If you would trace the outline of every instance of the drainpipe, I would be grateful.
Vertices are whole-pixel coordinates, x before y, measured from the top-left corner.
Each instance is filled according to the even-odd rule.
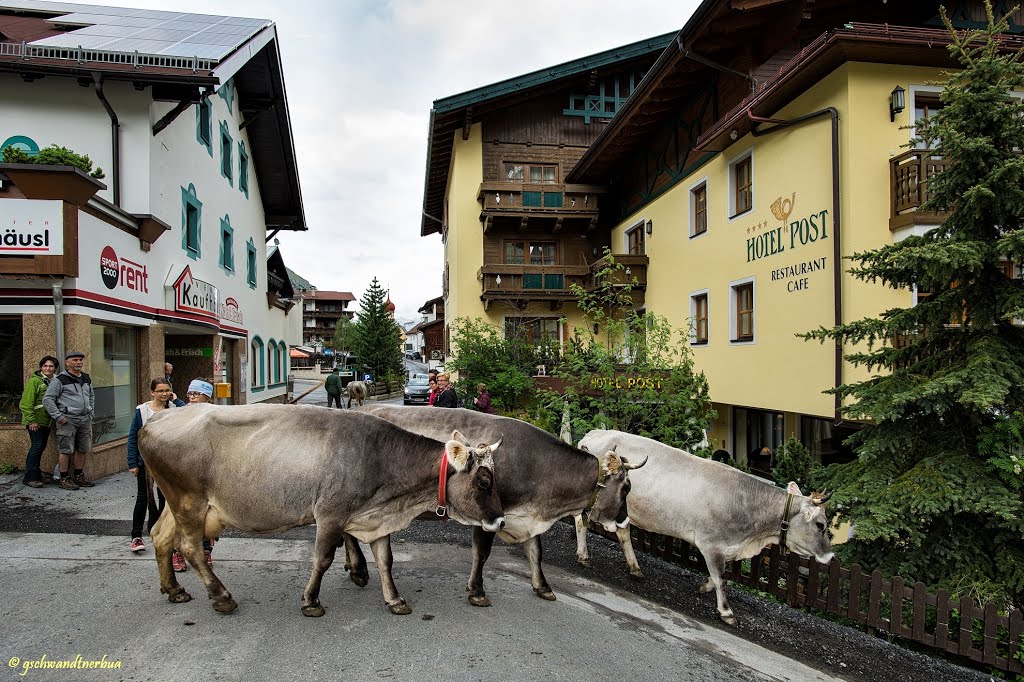
[[[63,362],[65,340],[64,335],[63,304],[63,297],[62,284],[54,284],[52,287],[55,317],[55,345],[56,357],[60,359],[59,362]]]
[[[98,98],[103,105],[111,121],[112,153],[112,160],[111,181],[114,205],[120,207],[120,185],[119,122],[117,117],[103,91],[101,74],[93,71],[92,76],[94,84],[94,88]]]
[[[831,117],[831,155],[833,230],[834,235],[833,250],[834,327],[843,324],[842,308],[841,221],[839,163],[839,113],[834,107],[828,107],[796,118],[785,120],[760,117],[755,115],[748,109],[747,116],[754,124],[751,133],[754,137],[760,137],[784,128],[791,127],[827,115]],[[843,356],[841,343],[836,341],[834,353],[834,386],[839,387],[843,382]],[[841,398],[837,393],[834,398],[834,422],[837,426],[844,423],[841,414]],[[759,132],[757,125],[770,123],[774,126]]]

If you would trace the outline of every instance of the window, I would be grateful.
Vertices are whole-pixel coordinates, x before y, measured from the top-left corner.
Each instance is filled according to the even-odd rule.
[[[245,194],[247,199],[249,196],[248,171],[249,162],[249,158],[245,148],[244,142],[240,141],[238,145],[239,163],[239,169],[238,184],[239,190]]]
[[[805,446],[816,463],[825,465],[850,462],[855,458],[855,454],[850,447],[844,444],[845,439],[858,430],[853,428],[836,426],[831,419],[800,415],[800,441]]]
[[[706,181],[702,181],[699,185],[690,190],[690,236],[693,237],[706,233],[708,225],[707,218],[707,185]]]
[[[504,163],[504,172],[505,180],[509,182],[520,182],[553,184],[557,182],[557,164],[525,163]]]
[[[521,318],[506,318],[504,322],[505,335],[507,339],[518,338],[533,346],[549,345],[558,345],[560,341],[560,318],[537,318],[533,319]]]
[[[916,92],[914,99],[914,116],[915,126],[919,122],[932,116],[943,107],[938,91],[934,93]],[[932,139],[920,139],[914,143],[914,149],[931,149],[938,145],[938,140]],[[917,132],[915,127],[914,136],[916,136]]]
[[[734,411],[734,450],[738,462],[745,462],[753,474],[770,478],[776,454],[785,441],[784,417],[782,413],[736,407]]]
[[[198,200],[194,185],[190,184],[187,189],[182,186],[182,248],[188,257],[197,261],[201,256],[201,233],[202,203]]]
[[[627,253],[630,255],[645,255],[646,249],[644,226],[644,221],[641,221],[639,224],[627,231],[626,235],[627,245]]]
[[[754,280],[748,280],[731,284],[733,317],[731,325],[732,337],[733,342],[748,342],[753,341],[755,328],[754,289]]]
[[[254,336],[251,342],[250,353],[251,362],[250,377],[250,385],[255,390],[261,390],[265,384],[265,364],[264,345],[262,339],[258,336]]]
[[[268,342],[267,351],[267,378],[268,384],[273,385],[280,382],[280,372],[278,364],[278,355],[279,351],[277,342],[272,339]]]
[[[229,184],[233,184],[233,140],[228,131],[228,125],[226,121],[220,121],[220,129],[221,175],[227,178]]]
[[[730,163],[730,171],[729,175],[731,187],[730,198],[730,218],[734,218],[753,209],[752,165],[752,149],[748,151]]]
[[[225,215],[220,221],[221,236],[220,241],[219,266],[229,274],[234,274],[233,243],[233,229],[230,223],[229,215]]]
[[[691,344],[708,344],[709,294],[707,290],[691,294],[690,301],[691,333],[690,340]]]
[[[93,444],[100,444],[127,436],[138,400],[137,374],[138,370],[138,358],[136,350],[136,330],[132,328],[93,323],[90,327],[90,374],[95,397],[95,411],[93,421]]]
[[[557,251],[557,244],[553,242],[505,241],[505,264],[554,265],[558,264]],[[529,254],[529,262],[526,261],[526,254]]]
[[[204,96],[196,106],[196,133],[197,141],[206,148],[212,158],[212,103]]]
[[[19,406],[25,379],[23,372],[23,336],[22,317],[0,318],[0,347],[7,349],[0,359],[0,423],[9,424],[19,424],[22,417]]]
[[[251,237],[247,243],[247,282],[250,288],[256,289],[257,275],[257,253],[255,245]]]

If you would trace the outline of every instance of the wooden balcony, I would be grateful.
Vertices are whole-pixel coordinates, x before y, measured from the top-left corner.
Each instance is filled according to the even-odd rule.
[[[536,226],[547,226],[553,231],[561,230],[566,224],[577,224],[587,229],[592,229],[596,226],[598,217],[598,197],[605,192],[604,187],[589,185],[493,182],[483,182],[480,187],[478,199],[482,206],[480,217],[486,234],[496,225],[513,225],[523,230]]]
[[[487,310],[493,302],[504,301],[516,303],[527,303],[533,301],[549,301],[553,310],[558,309],[565,301],[574,302],[576,298],[570,288],[573,283],[586,288],[590,279],[590,268],[585,265],[552,265],[548,266],[528,265],[484,264],[478,273],[482,283],[482,293],[481,298]]]
[[[929,197],[927,186],[928,179],[946,169],[946,159],[930,150],[911,150],[890,159],[890,230],[894,231],[906,227],[916,225],[939,225],[944,221],[947,214],[943,212],[923,212],[919,210]]]
[[[617,286],[622,286],[629,282],[632,286],[630,294],[634,308],[641,308],[645,303],[645,297],[647,285],[647,271],[649,264],[649,256],[643,255],[611,254],[615,262],[625,267],[621,270],[614,270],[611,274],[611,282]],[[589,266],[590,272],[587,285],[588,291],[595,291],[598,286],[597,274],[607,264],[604,258],[597,260]]]

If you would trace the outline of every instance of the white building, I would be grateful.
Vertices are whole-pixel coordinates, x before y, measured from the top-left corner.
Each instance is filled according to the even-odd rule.
[[[174,384],[179,393],[194,377],[209,377],[221,384],[222,403],[282,402],[285,396],[290,346],[301,342],[300,316],[280,252],[266,244],[279,230],[306,230],[275,24],[271,21],[21,0],[0,4],[0,147],[16,146],[32,155],[53,144],[87,156],[107,174],[101,183],[72,167],[0,164],[0,339],[6,351],[0,367],[0,461],[17,462],[28,446],[16,407],[22,386],[42,355],[82,350],[98,397],[93,436],[98,448],[88,467],[93,477],[124,467],[123,445],[135,406],[149,396],[149,379],[162,375],[165,359],[175,365]]]

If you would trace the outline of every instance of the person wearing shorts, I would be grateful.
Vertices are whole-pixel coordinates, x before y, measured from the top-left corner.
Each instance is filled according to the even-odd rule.
[[[92,439],[92,422],[95,410],[95,399],[90,376],[83,372],[85,354],[80,352],[68,352],[65,357],[65,369],[51,380],[43,399],[43,406],[54,422],[59,454],[60,487],[67,490],[76,490],[82,487],[92,487],[96,484],[87,479],[84,473],[85,455],[91,451]],[[72,456],[74,464],[73,475],[68,471]]]

